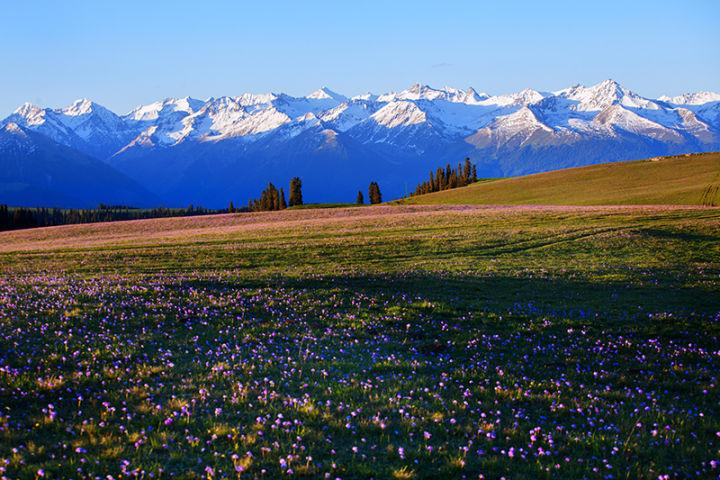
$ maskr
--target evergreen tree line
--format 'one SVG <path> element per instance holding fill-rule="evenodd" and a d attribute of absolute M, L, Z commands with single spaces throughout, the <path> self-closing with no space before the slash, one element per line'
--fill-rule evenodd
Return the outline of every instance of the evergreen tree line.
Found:
<path fill-rule="evenodd" d="M 302 181 L 299 177 L 295 177 L 290 180 L 289 198 L 286 204 L 284 189 L 278 189 L 272 182 L 268 183 L 267 187 L 262 191 L 260 197 L 249 201 L 248 210 L 253 212 L 282 210 L 290 207 L 303 205 Z M 369 183 L 368 193 L 368 197 L 370 204 L 377 204 L 382 203 L 382 196 L 378 182 L 373 181 Z M 358 191 L 356 198 L 356 204 L 361 205 L 365 203 L 365 198 L 362 191 Z M 228 211 L 231 213 L 238 211 L 230 201 Z"/>
<path fill-rule="evenodd" d="M 75 209 L 8 207 L 7 205 L 0 205 L 0 231 L 71 224 L 89 223 L 182 216 L 191 216 L 218 213 L 218 211 L 192 206 L 182 209 L 159 208 L 147 209 L 140 209 L 123 206 L 109 206 L 101 204 L 97 209 Z"/>
<path fill-rule="evenodd" d="M 248 207 L 249 211 L 273 211 L 286 209 L 289 206 L 294 206 L 303 205 L 302 184 L 300 177 L 293 177 L 290 182 L 290 189 L 289 202 L 286 202 L 284 190 L 282 188 L 278 189 L 271 181 L 263 191 L 259 199 L 250 200 Z M 231 201 L 229 211 L 233 212 L 234 208 Z"/>
<path fill-rule="evenodd" d="M 287 205 L 284 192 L 282 188 L 279 190 L 270 182 L 267 187 L 263 190 L 259 199 L 250 200 L 248 207 L 250 211 L 256 212 L 261 211 L 270 211 L 281 210 L 287 208 Z"/>
<path fill-rule="evenodd" d="M 440 167 L 434 172 L 429 172 L 429 179 L 416 187 L 415 192 L 410 196 L 420 195 L 450 189 L 466 186 L 477 181 L 476 165 L 472 164 L 469 158 L 466 158 L 464 163 L 458 164 L 457 168 L 453 169 L 448 163 L 445 168 Z"/>

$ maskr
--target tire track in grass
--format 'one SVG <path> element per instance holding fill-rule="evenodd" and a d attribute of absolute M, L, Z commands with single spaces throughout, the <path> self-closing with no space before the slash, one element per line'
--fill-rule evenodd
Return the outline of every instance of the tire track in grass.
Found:
<path fill-rule="evenodd" d="M 601 234 L 622 232 L 632 230 L 640 227 L 639 223 L 620 227 L 596 227 L 578 230 L 564 234 L 554 235 L 531 239 L 509 244 L 505 244 L 496 248 L 488 249 L 476 255 L 483 257 L 524 252 L 576 241 L 596 236 Z"/>

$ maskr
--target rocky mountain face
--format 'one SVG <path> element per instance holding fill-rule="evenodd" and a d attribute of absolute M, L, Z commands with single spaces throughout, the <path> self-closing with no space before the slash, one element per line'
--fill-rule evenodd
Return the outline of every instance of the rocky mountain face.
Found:
<path fill-rule="evenodd" d="M 610 79 L 589 87 L 578 85 L 555 92 L 541 92 L 529 89 L 513 94 L 493 96 L 470 89 L 437 88 L 416 84 L 405 90 L 378 95 L 366 94 L 349 98 L 324 87 L 303 98 L 273 93 L 214 98 L 203 101 L 190 98 L 171 98 L 138 107 L 122 117 L 89 100 L 78 100 L 66 108 L 52 109 L 25 104 L 0 123 L 45 136 L 55 144 L 102 161 L 160 197 L 166 206 L 184 206 L 190 203 L 222 208 L 231 200 L 240 205 L 256 195 L 269 180 L 284 186 L 293 175 L 302 177 L 308 201 L 353 201 L 357 189 L 365 190 L 372 179 L 379 182 L 386 199 L 403 195 L 426 177 L 428 171 L 448 162 L 455 164 L 468 155 L 477 165 L 479 176 L 517 175 L 610 161 L 617 161 L 666 154 L 720 150 L 720 93 L 702 92 L 655 99 L 645 98 Z M 0 158 L 6 154 L 0 144 Z"/>

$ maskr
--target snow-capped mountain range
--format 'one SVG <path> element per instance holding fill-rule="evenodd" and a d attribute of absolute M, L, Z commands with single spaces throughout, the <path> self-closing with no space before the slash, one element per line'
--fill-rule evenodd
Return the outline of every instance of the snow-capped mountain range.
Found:
<path fill-rule="evenodd" d="M 64 108 L 54 109 L 24 104 L 0 123 L 40 134 L 61 145 L 104 161 L 172 205 L 201 204 L 211 207 L 225 206 L 229 200 L 241 203 L 256 195 L 268 180 L 284 185 L 291 176 L 300 175 L 305 182 L 306 197 L 319 201 L 351 200 L 358 189 L 365 189 L 370 179 L 379 181 L 387 199 L 402 195 L 436 167 L 447 162 L 457 163 L 468 155 L 477 165 L 480 176 L 516 175 L 600 162 L 631 159 L 664 154 L 720 150 L 720 94 L 709 92 L 690 93 L 674 97 L 646 98 L 611 80 L 588 87 L 578 85 L 554 92 L 542 92 L 530 89 L 507 95 L 489 95 L 472 89 L 438 88 L 417 84 L 398 92 L 347 97 L 324 87 L 302 98 L 279 93 L 254 94 L 198 100 L 190 98 L 170 98 L 138 107 L 122 116 L 84 98 Z"/>

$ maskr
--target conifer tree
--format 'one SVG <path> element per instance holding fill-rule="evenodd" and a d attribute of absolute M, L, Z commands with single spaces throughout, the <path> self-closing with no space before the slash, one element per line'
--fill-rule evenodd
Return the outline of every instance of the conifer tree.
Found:
<path fill-rule="evenodd" d="M 382 203 L 382 198 L 380 190 L 378 183 L 373 181 L 369 186 L 369 199 L 371 204 L 377 204 Z"/>
<path fill-rule="evenodd" d="M 364 197 L 362 191 L 358 191 L 356 199 L 356 204 L 359 205 L 363 205 L 364 203 Z"/>
<path fill-rule="evenodd" d="M 275 211 L 280 209 L 280 206 L 279 193 L 277 189 L 274 185 L 271 184 L 272 189 L 271 187 L 269 194 L 270 194 L 269 201 L 269 202 L 271 206 L 271 210 Z"/>
<path fill-rule="evenodd" d="M 286 209 L 287 207 L 287 205 L 283 188 L 281 188 L 280 191 L 280 205 L 279 203 L 280 209 Z"/>
<path fill-rule="evenodd" d="M 463 175 L 464 184 L 468 184 L 471 180 L 472 172 L 472 165 L 469 157 L 466 157 L 465 159 L 463 171 L 462 177 Z"/>
<path fill-rule="evenodd" d="M 302 188 L 302 183 L 300 177 L 295 177 L 291 179 L 290 186 L 289 206 L 303 205 Z"/>
<path fill-rule="evenodd" d="M 437 190 L 435 191 L 440 191 L 445 189 L 446 182 L 445 177 L 445 172 L 442 168 L 438 168 L 436 173 L 437 185 Z"/>
<path fill-rule="evenodd" d="M 228 210 L 229 213 L 235 213 L 235 209 L 232 199 L 229 203 Z"/>

